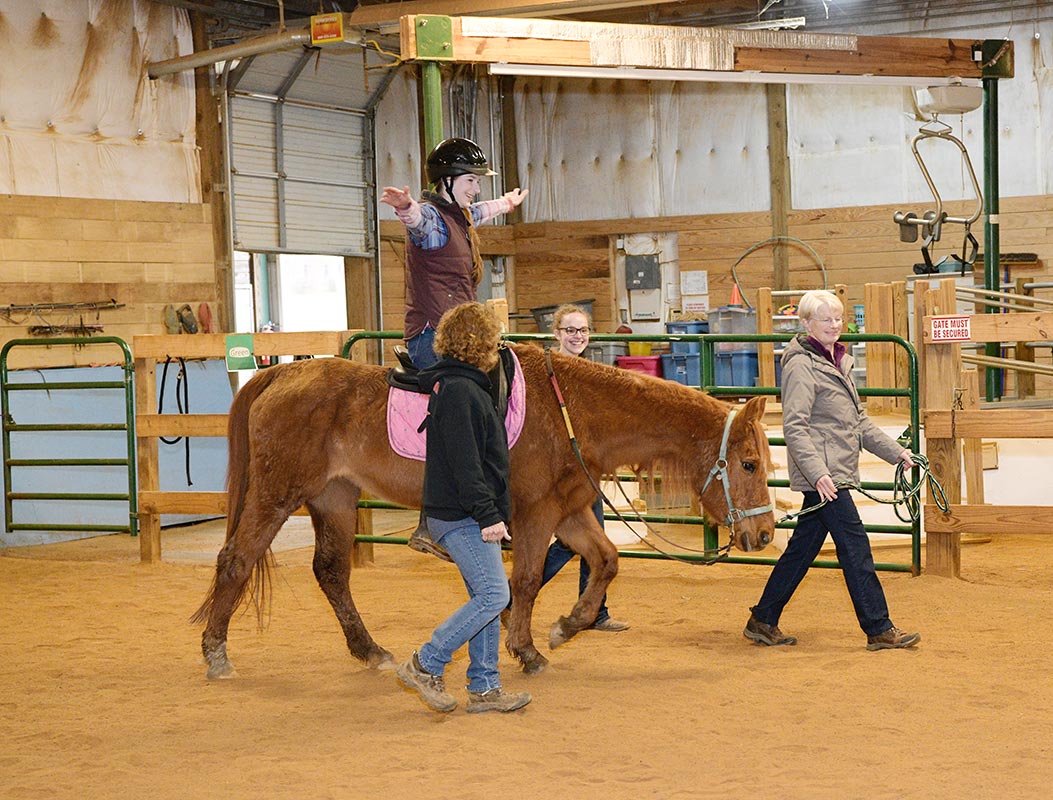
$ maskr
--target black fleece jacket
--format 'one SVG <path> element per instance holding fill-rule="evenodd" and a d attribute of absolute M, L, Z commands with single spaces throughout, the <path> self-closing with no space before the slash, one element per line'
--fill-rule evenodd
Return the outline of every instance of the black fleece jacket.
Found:
<path fill-rule="evenodd" d="M 490 381 L 487 375 L 472 365 L 450 358 L 445 358 L 419 374 L 420 385 L 431 392 L 427 420 L 427 443 L 423 492 L 423 511 L 428 516 L 449 521 L 472 517 L 482 528 L 510 520 L 509 453 L 504 422 L 499 419 L 490 394 Z"/>

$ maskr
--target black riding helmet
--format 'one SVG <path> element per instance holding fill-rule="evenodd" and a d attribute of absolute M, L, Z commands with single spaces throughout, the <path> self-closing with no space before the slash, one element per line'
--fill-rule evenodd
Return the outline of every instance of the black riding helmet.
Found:
<path fill-rule="evenodd" d="M 493 176 L 497 174 L 489 168 L 487 159 L 480 147 L 470 139 L 454 137 L 443 140 L 427 156 L 426 169 L 429 182 L 436 185 L 443 178 L 451 178 L 464 174 L 472 174 L 482 177 Z"/>

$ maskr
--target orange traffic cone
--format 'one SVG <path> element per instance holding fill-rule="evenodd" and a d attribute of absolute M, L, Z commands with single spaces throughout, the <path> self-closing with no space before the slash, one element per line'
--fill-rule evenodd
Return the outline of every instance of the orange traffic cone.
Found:
<path fill-rule="evenodd" d="M 739 287 L 736 282 L 733 286 L 729 305 L 736 306 L 744 305 L 743 298 Z"/>

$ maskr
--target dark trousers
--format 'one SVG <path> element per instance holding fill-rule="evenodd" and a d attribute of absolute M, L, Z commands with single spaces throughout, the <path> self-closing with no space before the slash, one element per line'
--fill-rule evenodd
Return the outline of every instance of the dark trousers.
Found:
<path fill-rule="evenodd" d="M 777 625 L 784 609 L 819 552 L 827 534 L 832 536 L 845 581 L 861 628 L 868 635 L 878 635 L 892 627 L 884 593 L 876 573 L 869 540 L 849 490 L 842 488 L 834 501 L 801 517 L 785 551 L 774 567 L 757 605 L 751 608 L 755 618 L 766 624 Z M 804 492 L 803 507 L 815 506 L 821 501 L 818 492 Z"/>

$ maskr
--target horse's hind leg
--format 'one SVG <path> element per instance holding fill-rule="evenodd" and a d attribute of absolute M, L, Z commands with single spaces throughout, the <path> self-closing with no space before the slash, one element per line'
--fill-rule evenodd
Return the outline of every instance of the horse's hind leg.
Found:
<path fill-rule="evenodd" d="M 256 495 L 250 493 L 236 529 L 218 554 L 214 582 L 206 605 L 201 608 L 200 614 L 207 609 L 207 623 L 202 635 L 202 650 L 207 666 L 207 679 L 231 678 L 236 674 L 227 656 L 226 647 L 229 624 L 232 615 L 244 596 L 247 584 L 255 568 L 260 567 L 259 581 L 267 581 L 266 562 L 260 563 L 278 531 L 288 518 L 289 512 L 283 509 L 270 507 L 264 510 Z M 264 592 L 267 586 L 264 582 L 259 587 L 258 603 L 265 602 Z"/>
<path fill-rule="evenodd" d="M 377 669 L 392 669 L 395 665 L 393 655 L 374 641 L 368 632 L 353 601 L 349 586 L 351 563 L 351 552 L 357 528 L 357 504 L 360 494 L 359 489 L 346 481 L 331 481 L 321 495 L 307 504 L 316 533 L 316 545 L 313 566 L 315 577 L 333 609 L 343 630 L 350 653 L 369 667 Z"/>

